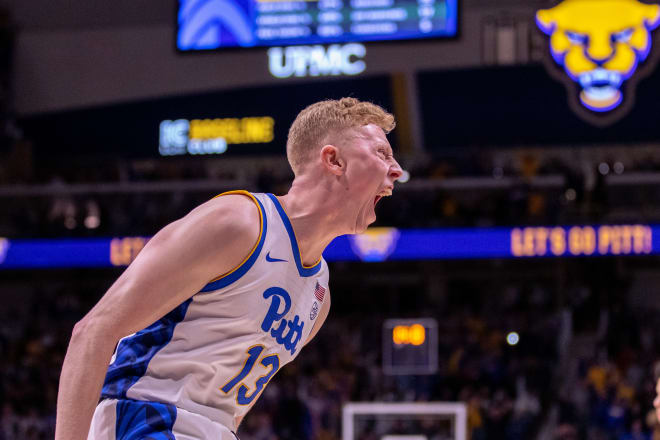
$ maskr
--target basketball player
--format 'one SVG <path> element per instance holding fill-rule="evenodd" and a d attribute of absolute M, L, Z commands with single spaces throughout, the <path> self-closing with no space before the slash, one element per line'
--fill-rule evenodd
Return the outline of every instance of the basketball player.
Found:
<path fill-rule="evenodd" d="M 236 428 L 276 371 L 297 356 L 304 344 L 314 337 L 329 312 L 328 267 L 321 253 L 336 236 L 363 232 L 375 219 L 376 202 L 392 193 L 393 185 L 402 172 L 385 135 L 394 127 L 394 117 L 376 105 L 351 98 L 318 102 L 304 109 L 292 124 L 287 143 L 287 155 L 295 176 L 290 192 L 283 196 L 235 191 L 216 197 L 158 232 L 92 310 L 74 328 L 62 370 L 59 389 L 56 440 L 113 439 L 235 439 Z"/>

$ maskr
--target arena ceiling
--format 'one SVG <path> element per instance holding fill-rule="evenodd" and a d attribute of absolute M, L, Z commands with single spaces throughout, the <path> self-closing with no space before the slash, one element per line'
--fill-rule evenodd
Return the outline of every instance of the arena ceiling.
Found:
<path fill-rule="evenodd" d="M 158 25 L 170 23 L 174 20 L 175 12 L 175 6 L 173 0 L 68 0 L 64 1 L 42 0 L 1 0 L 0 4 L 10 11 L 12 21 L 19 29 L 28 30 L 46 30 L 150 25 Z"/>
<path fill-rule="evenodd" d="M 175 17 L 176 0 L 40 0 L 0 0 L 0 5 L 5 7 L 10 11 L 12 20 L 20 30 L 45 30 L 112 27 L 154 25 L 160 25 L 174 23 Z M 542 7 L 554 4 L 556 0 L 459 0 L 464 8 L 491 8 L 504 9 L 523 6 L 529 7 L 534 6 Z"/>

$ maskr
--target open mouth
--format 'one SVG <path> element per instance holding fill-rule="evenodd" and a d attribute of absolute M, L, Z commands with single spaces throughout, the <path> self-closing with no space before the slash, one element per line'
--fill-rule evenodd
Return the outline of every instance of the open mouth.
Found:
<path fill-rule="evenodd" d="M 623 77 L 620 73 L 601 68 L 599 68 L 579 75 L 578 81 L 583 89 L 580 94 L 580 99 L 584 105 L 596 111 L 606 111 L 621 103 L 622 95 L 619 89 L 623 81 Z"/>
<path fill-rule="evenodd" d="M 393 187 L 389 186 L 385 188 L 380 190 L 380 192 L 375 195 L 374 202 L 374 208 L 378 202 L 383 198 L 392 195 Z"/>
<path fill-rule="evenodd" d="M 393 195 L 392 194 L 392 189 L 393 188 L 389 187 L 377 194 L 374 199 L 374 207 L 382 198 Z"/>

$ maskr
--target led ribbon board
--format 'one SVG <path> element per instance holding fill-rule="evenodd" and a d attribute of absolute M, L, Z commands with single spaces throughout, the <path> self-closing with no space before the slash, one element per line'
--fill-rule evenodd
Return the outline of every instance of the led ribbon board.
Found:
<path fill-rule="evenodd" d="M 660 255 L 660 225 L 639 225 L 603 225 L 503 228 L 437 229 L 418 229 L 375 228 L 359 235 L 337 237 L 323 253 L 326 261 L 352 261 L 377 262 L 396 260 L 561 257 L 626 256 Z M 131 263 L 148 241 L 148 237 L 122 237 L 110 239 L 12 240 L 0 237 L 0 269 L 23 268 L 73 267 L 123 267 Z"/>
<path fill-rule="evenodd" d="M 455 36 L 457 31 L 457 0 L 311 0 L 297 1 L 275 0 L 179 0 L 178 18 L 177 48 L 182 51 L 197 51 L 237 47 L 260 47 L 325 44 L 385 40 L 396 40 L 445 37 Z"/>
<path fill-rule="evenodd" d="M 207 119 L 195 119 L 189 120 L 185 119 L 167 120 L 162 121 L 159 126 L 159 153 L 164 156 L 191 154 L 191 155 L 208 154 L 221 154 L 227 151 L 228 144 L 263 143 L 270 143 L 274 138 L 274 126 L 275 122 L 273 117 L 264 117 L 223 118 Z"/>
<path fill-rule="evenodd" d="M 622 118 L 632 106 L 635 83 L 652 69 L 654 63 L 647 60 L 652 51 L 654 31 L 660 23 L 660 5 L 648 4 L 633 0 L 564 0 L 553 8 L 540 10 L 536 14 L 536 22 L 542 32 L 549 36 L 549 50 L 552 60 L 548 64 L 550 73 L 564 81 L 567 85 L 571 107 L 582 118 L 596 125 L 608 125 Z M 646 72 L 637 72 L 639 66 L 643 66 Z"/>

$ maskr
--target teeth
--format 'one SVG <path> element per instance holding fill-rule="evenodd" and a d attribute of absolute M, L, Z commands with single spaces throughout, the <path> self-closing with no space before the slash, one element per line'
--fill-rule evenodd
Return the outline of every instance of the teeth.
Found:
<path fill-rule="evenodd" d="M 622 75 L 617 72 L 607 70 L 602 68 L 599 68 L 592 71 L 583 73 L 584 74 L 579 75 L 578 80 L 583 89 L 586 89 L 591 87 L 593 83 L 597 81 L 602 82 L 608 82 L 611 86 L 616 88 L 620 87 L 623 81 Z"/>
<path fill-rule="evenodd" d="M 607 70 L 603 69 L 597 69 L 593 71 L 593 74 L 594 80 L 599 81 L 604 81 L 608 80 L 609 73 Z"/>
<path fill-rule="evenodd" d="M 585 73 L 581 75 L 580 74 L 579 81 L 580 83 L 583 88 L 586 88 L 590 86 L 592 82 L 592 75 L 589 73 Z"/>

